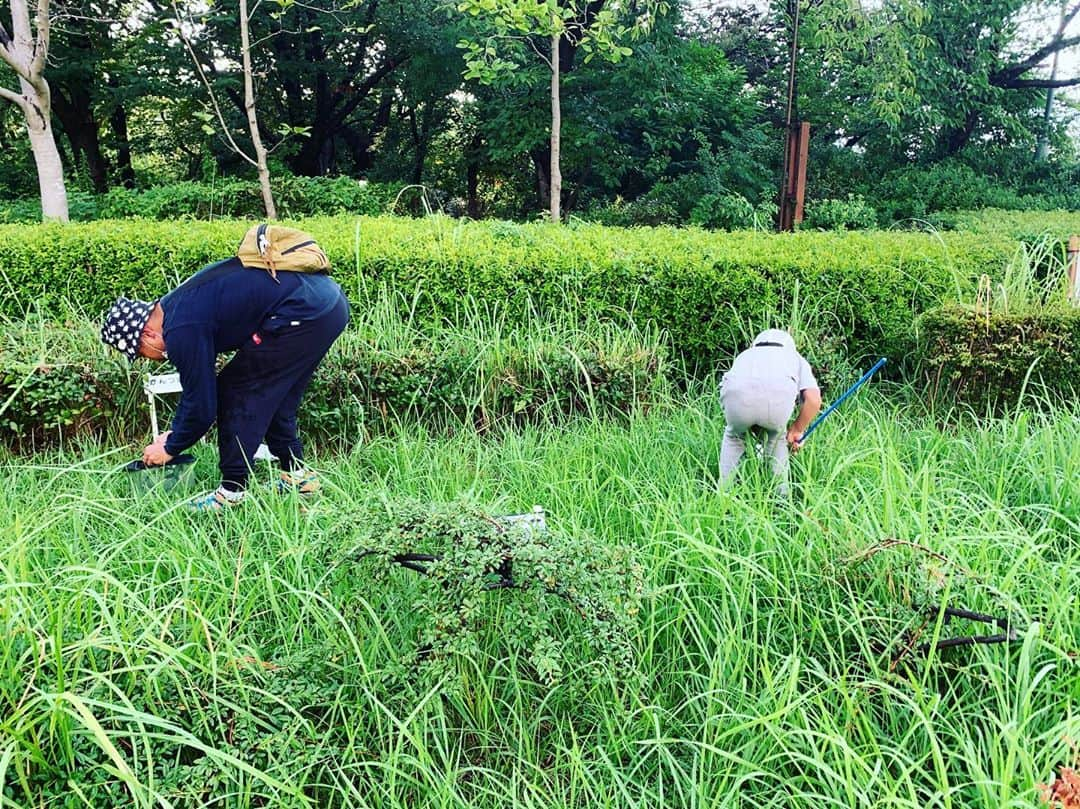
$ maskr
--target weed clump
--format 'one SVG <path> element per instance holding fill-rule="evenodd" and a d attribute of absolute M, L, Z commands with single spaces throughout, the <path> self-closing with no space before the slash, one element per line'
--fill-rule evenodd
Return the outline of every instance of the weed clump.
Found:
<path fill-rule="evenodd" d="M 474 660 L 516 659 L 517 675 L 543 686 L 591 687 L 614 680 L 626 686 L 635 673 L 637 622 L 644 591 L 643 570 L 629 549 L 528 522 L 494 517 L 463 503 L 434 505 L 405 501 L 355 516 L 330 531 L 329 559 L 359 583 L 358 596 L 366 588 L 391 586 L 393 577 L 404 569 L 421 582 L 413 608 L 421 620 L 416 646 L 403 652 L 403 661 L 427 680 L 438 681 Z"/>

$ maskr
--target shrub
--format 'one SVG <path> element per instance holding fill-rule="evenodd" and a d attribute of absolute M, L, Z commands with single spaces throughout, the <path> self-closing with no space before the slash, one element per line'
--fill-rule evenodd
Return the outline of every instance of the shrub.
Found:
<path fill-rule="evenodd" d="M 5 445 L 21 449 L 31 449 L 80 433 L 102 433 L 107 423 L 122 416 L 126 407 L 132 403 L 137 386 L 121 357 L 90 338 L 90 330 L 67 323 L 47 325 L 36 317 L 0 326 L 0 437 Z"/>
<path fill-rule="evenodd" d="M 678 211 L 668 203 L 643 197 L 633 201 L 627 202 L 618 197 L 614 202 L 589 210 L 583 218 L 602 225 L 620 227 L 655 226 L 670 224 L 678 224 L 680 220 Z"/>
<path fill-rule="evenodd" d="M 720 193 L 708 193 L 698 199 L 691 211 L 690 218 L 691 223 L 703 228 L 729 230 L 753 229 L 753 206 L 746 198 L 738 194 Z"/>
<path fill-rule="evenodd" d="M 420 422 L 439 430 L 472 425 L 484 430 L 562 419 L 581 414 L 615 416 L 646 405 L 665 391 L 663 356 L 654 336 L 597 331 L 592 334 L 546 331 L 531 340 L 520 334 L 474 336 L 448 329 L 425 335 L 399 326 L 373 338 L 373 323 L 360 314 L 360 322 L 341 337 L 323 362 L 304 400 L 300 421 L 305 436 L 350 444 L 362 433 L 383 431 L 401 422 Z M 148 425 L 141 382 L 145 372 L 168 373 L 168 366 L 131 365 L 99 342 L 96 325 L 86 322 L 51 323 L 32 318 L 0 327 L 0 437 L 9 448 L 23 450 L 87 433 L 125 440 L 145 437 Z"/>
<path fill-rule="evenodd" d="M 919 352 L 923 359 L 923 371 L 930 399 L 938 403 L 963 403 L 981 411 L 989 409 L 999 412 L 1018 403 L 1026 391 L 1028 402 L 1074 396 L 1080 389 L 1080 309 L 1057 308 L 1008 314 L 979 312 L 974 307 L 950 306 L 932 310 L 921 316 L 919 324 Z"/>
<path fill-rule="evenodd" d="M 342 570 L 351 580 L 344 589 L 362 600 L 354 609 L 370 609 L 362 596 L 365 587 L 391 584 L 391 573 L 401 567 L 410 568 L 428 584 L 415 606 L 422 620 L 419 641 L 406 660 L 428 672 L 428 687 L 453 687 L 447 675 L 464 661 L 466 672 L 484 658 L 518 658 L 517 676 L 547 686 L 559 683 L 580 690 L 615 682 L 633 681 L 637 667 L 634 642 L 644 586 L 643 568 L 635 560 L 632 550 L 566 533 L 556 527 L 509 523 L 461 502 L 437 506 L 406 501 L 381 503 L 364 512 L 339 518 L 328 528 L 324 554 L 327 566 Z"/>
<path fill-rule="evenodd" d="M 1049 238 L 1065 243 L 1070 235 L 1080 234 L 1080 212 L 1063 210 L 1039 211 L 1023 211 L 986 208 L 981 210 L 965 210 L 936 216 L 933 221 L 941 228 L 1015 239 L 1031 245 Z"/>
<path fill-rule="evenodd" d="M 825 230 L 847 230 L 870 229 L 877 227 L 877 212 L 861 195 L 848 194 L 847 199 L 826 199 L 812 202 L 808 205 L 804 226 Z"/>
<path fill-rule="evenodd" d="M 162 220 L 168 219 L 259 218 L 264 217 L 264 207 L 258 182 L 226 178 L 215 182 L 182 181 L 140 190 L 116 187 L 101 195 L 75 190 L 68 191 L 69 214 L 72 221 L 139 218 Z M 344 214 L 375 215 L 387 212 L 403 184 L 373 184 L 347 177 L 313 178 L 285 175 L 271 179 L 279 217 L 298 217 Z M 34 200 L 0 201 L 0 223 L 33 223 L 41 220 L 40 201 Z"/>
<path fill-rule="evenodd" d="M 439 216 L 418 220 L 385 217 L 317 219 L 300 222 L 327 250 L 338 278 L 358 310 L 369 306 L 383 285 L 401 295 L 397 305 L 421 323 L 432 324 L 459 317 L 464 299 L 499 307 L 511 324 L 528 324 L 537 312 L 562 312 L 571 301 L 581 323 L 631 319 L 640 326 L 651 324 L 667 332 L 676 355 L 692 364 L 709 366 L 735 352 L 743 341 L 744 321 L 775 309 L 801 284 L 806 295 L 830 297 L 846 330 L 841 337 L 866 351 L 894 356 L 908 343 L 914 317 L 956 291 L 956 278 L 973 288 L 975 279 L 1002 266 L 1016 247 L 1010 240 L 962 234 L 873 233 L 721 234 L 663 228 L 609 229 L 602 226 L 457 222 Z M 185 223 L 103 222 L 71 225 L 0 226 L 0 314 L 19 317 L 31 303 L 51 312 L 64 312 L 72 300 L 95 317 L 119 294 L 152 299 L 202 265 L 233 253 L 249 222 Z"/>
<path fill-rule="evenodd" d="M 956 160 L 948 160 L 928 167 L 908 167 L 891 171 L 872 188 L 864 188 L 865 193 L 872 193 L 883 223 L 913 219 L 936 220 L 943 212 L 979 210 L 989 208 L 1017 211 L 1052 210 L 1062 208 L 1074 208 L 1080 205 L 1080 198 L 1074 193 L 1051 193 L 1029 194 L 1008 185 L 996 178 Z M 878 189 L 887 189 L 887 195 L 877 197 Z M 1042 187 L 1045 183 L 1037 183 L 1032 187 Z"/>

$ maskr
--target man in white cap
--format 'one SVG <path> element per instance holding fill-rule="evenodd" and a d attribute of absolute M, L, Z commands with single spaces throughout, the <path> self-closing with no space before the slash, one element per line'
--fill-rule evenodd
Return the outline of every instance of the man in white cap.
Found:
<path fill-rule="evenodd" d="M 721 385 L 721 396 L 726 424 L 721 451 L 721 479 L 726 482 L 733 475 L 745 451 L 745 438 L 748 431 L 758 428 L 765 432 L 765 451 L 771 458 L 773 472 L 780 478 L 779 493 L 784 497 L 789 493 L 787 484 L 789 445 L 792 452 L 798 452 L 802 436 L 822 407 L 820 390 L 809 363 L 797 352 L 792 336 L 784 330 L 770 329 L 760 333 L 754 340 L 752 346 L 738 355 L 729 371 L 725 373 Z M 788 424 L 797 402 L 799 406 L 797 418 L 789 428 Z"/>

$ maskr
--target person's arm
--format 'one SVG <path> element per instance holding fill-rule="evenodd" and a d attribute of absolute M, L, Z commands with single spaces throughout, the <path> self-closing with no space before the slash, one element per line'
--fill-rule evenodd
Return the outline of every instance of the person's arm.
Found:
<path fill-rule="evenodd" d="M 797 418 L 789 428 L 787 434 L 787 439 L 792 452 L 797 452 L 801 447 L 801 440 L 803 435 L 820 411 L 822 404 L 820 389 L 816 387 L 801 391 L 801 404 Z"/>
<path fill-rule="evenodd" d="M 216 419 L 217 401 L 217 383 L 215 371 L 215 354 L 210 329 L 194 326 L 184 326 L 169 333 L 167 341 L 168 356 L 179 373 L 183 392 L 171 425 L 171 432 L 162 449 L 169 455 L 175 456 L 195 444 L 209 429 Z"/>

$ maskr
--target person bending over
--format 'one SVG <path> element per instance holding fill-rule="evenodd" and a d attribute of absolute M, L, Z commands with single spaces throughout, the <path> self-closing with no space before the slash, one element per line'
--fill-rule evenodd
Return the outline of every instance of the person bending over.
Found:
<path fill-rule="evenodd" d="M 821 408 L 821 393 L 810 365 L 796 350 L 793 338 L 788 332 L 776 328 L 761 332 L 754 340 L 752 346 L 738 355 L 730 369 L 723 376 L 720 391 L 726 422 L 721 451 L 721 480 L 727 482 L 734 473 L 745 451 L 745 439 L 748 431 L 758 427 L 765 433 L 765 451 L 771 458 L 773 472 L 780 480 L 778 491 L 781 496 L 788 496 L 788 466 L 789 446 L 792 453 L 799 451 L 802 436 Z M 795 421 L 788 425 L 797 402 L 800 406 Z"/>
<path fill-rule="evenodd" d="M 221 486 L 215 491 L 190 503 L 197 510 L 219 510 L 242 501 L 256 450 L 263 440 L 282 466 L 280 487 L 292 487 L 307 495 L 319 485 L 316 477 L 303 468 L 303 447 L 296 428 L 299 403 L 318 365 L 349 322 L 349 305 L 339 285 L 326 273 L 268 272 L 243 266 L 236 257 L 207 266 L 155 302 L 119 298 L 105 315 L 100 339 L 132 360 L 139 356 L 158 361 L 169 359 L 179 373 L 183 392 L 170 428 L 142 451 L 146 465 L 162 465 L 193 445 L 217 422 Z M 219 374 L 215 374 L 216 355 L 232 351 L 237 352 Z"/>

